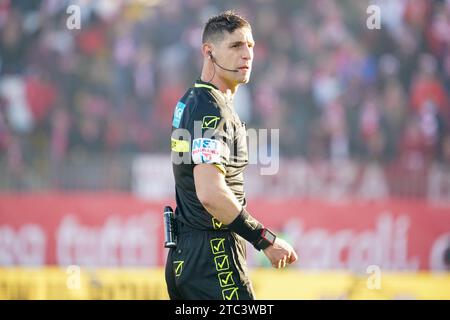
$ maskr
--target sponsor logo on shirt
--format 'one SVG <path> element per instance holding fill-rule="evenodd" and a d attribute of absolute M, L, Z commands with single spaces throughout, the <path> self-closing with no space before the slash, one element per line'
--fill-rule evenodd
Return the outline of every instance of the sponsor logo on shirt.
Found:
<path fill-rule="evenodd" d="M 178 102 L 175 108 L 172 126 L 176 128 L 179 128 L 183 112 L 186 106 L 184 103 L 180 102 Z"/>
<path fill-rule="evenodd" d="M 218 141 L 213 139 L 199 138 L 193 140 L 192 147 L 192 159 L 195 164 L 204 163 L 220 163 L 220 146 Z"/>
<path fill-rule="evenodd" d="M 180 140 L 171 138 L 171 150 L 175 152 L 189 152 L 190 147 L 189 142 L 189 141 L 184 140 Z"/>

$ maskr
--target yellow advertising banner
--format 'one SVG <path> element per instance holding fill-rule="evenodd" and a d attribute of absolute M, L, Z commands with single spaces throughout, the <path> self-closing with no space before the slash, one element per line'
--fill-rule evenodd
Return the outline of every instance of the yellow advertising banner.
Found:
<path fill-rule="evenodd" d="M 256 293 L 257 299 L 267 299 L 271 300 L 336 299 L 450 299 L 450 273 L 433 274 L 429 273 L 382 273 L 358 274 L 343 272 L 310 272 L 294 270 L 280 270 L 258 269 L 251 272 L 251 277 Z M 66 268 L 53 267 L 37 268 L 0 268 L 0 299 L 5 300 L 15 299 L 34 300 L 68 300 L 75 299 L 98 300 L 113 300 L 117 299 L 132 300 L 155 300 L 168 299 L 164 277 L 164 272 L 163 268 L 147 269 L 143 268 L 137 269 L 101 269 L 73 266 Z"/>

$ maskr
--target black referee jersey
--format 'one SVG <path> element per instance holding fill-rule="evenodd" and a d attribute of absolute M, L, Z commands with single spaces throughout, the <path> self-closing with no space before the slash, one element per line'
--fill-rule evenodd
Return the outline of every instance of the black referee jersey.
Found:
<path fill-rule="evenodd" d="M 177 207 L 175 213 L 179 230 L 177 248 L 169 249 L 165 273 L 168 292 L 171 299 L 200 299 L 231 300 L 254 299 L 254 293 L 248 275 L 246 260 L 246 241 L 208 213 L 199 200 L 196 194 L 193 172 L 195 164 L 206 163 L 214 165 L 224 174 L 226 183 L 243 207 L 246 205 L 243 183 L 243 171 L 248 162 L 245 125 L 240 120 L 230 100 L 212 84 L 197 80 L 192 88 L 188 90 L 176 105 L 172 122 L 171 153 L 175 182 Z"/>
<path fill-rule="evenodd" d="M 180 221 L 190 227 L 204 230 L 226 228 L 219 222 L 214 220 L 197 198 L 193 175 L 193 169 L 196 164 L 205 163 L 214 164 L 225 176 L 226 183 L 241 204 L 245 206 L 246 202 L 243 184 L 243 171 L 248 162 L 245 124 L 241 122 L 233 107 L 232 102 L 227 99 L 225 95 L 212 84 L 197 80 L 193 87 L 188 90 L 178 103 L 175 109 L 172 125 L 173 129 L 171 140 L 173 170 L 175 181 L 177 210 L 176 215 Z"/>

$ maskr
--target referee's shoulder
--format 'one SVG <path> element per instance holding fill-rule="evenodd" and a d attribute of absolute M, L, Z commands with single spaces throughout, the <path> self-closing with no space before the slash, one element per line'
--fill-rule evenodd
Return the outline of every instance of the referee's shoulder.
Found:
<path fill-rule="evenodd" d="M 214 98 L 208 91 L 203 88 L 197 88 L 195 86 L 192 90 L 192 94 L 190 102 L 191 108 L 191 112 L 196 114 L 203 115 L 220 115 L 220 109 L 217 102 Z"/>

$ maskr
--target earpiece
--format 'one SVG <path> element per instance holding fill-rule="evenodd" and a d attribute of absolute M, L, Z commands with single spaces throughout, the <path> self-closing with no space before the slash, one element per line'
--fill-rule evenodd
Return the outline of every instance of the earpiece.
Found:
<path fill-rule="evenodd" d="M 239 69 L 228 69 L 223 67 L 217 63 L 211 52 L 212 51 L 208 51 L 208 54 L 212 62 L 222 69 L 226 71 L 233 72 L 239 72 Z"/>

